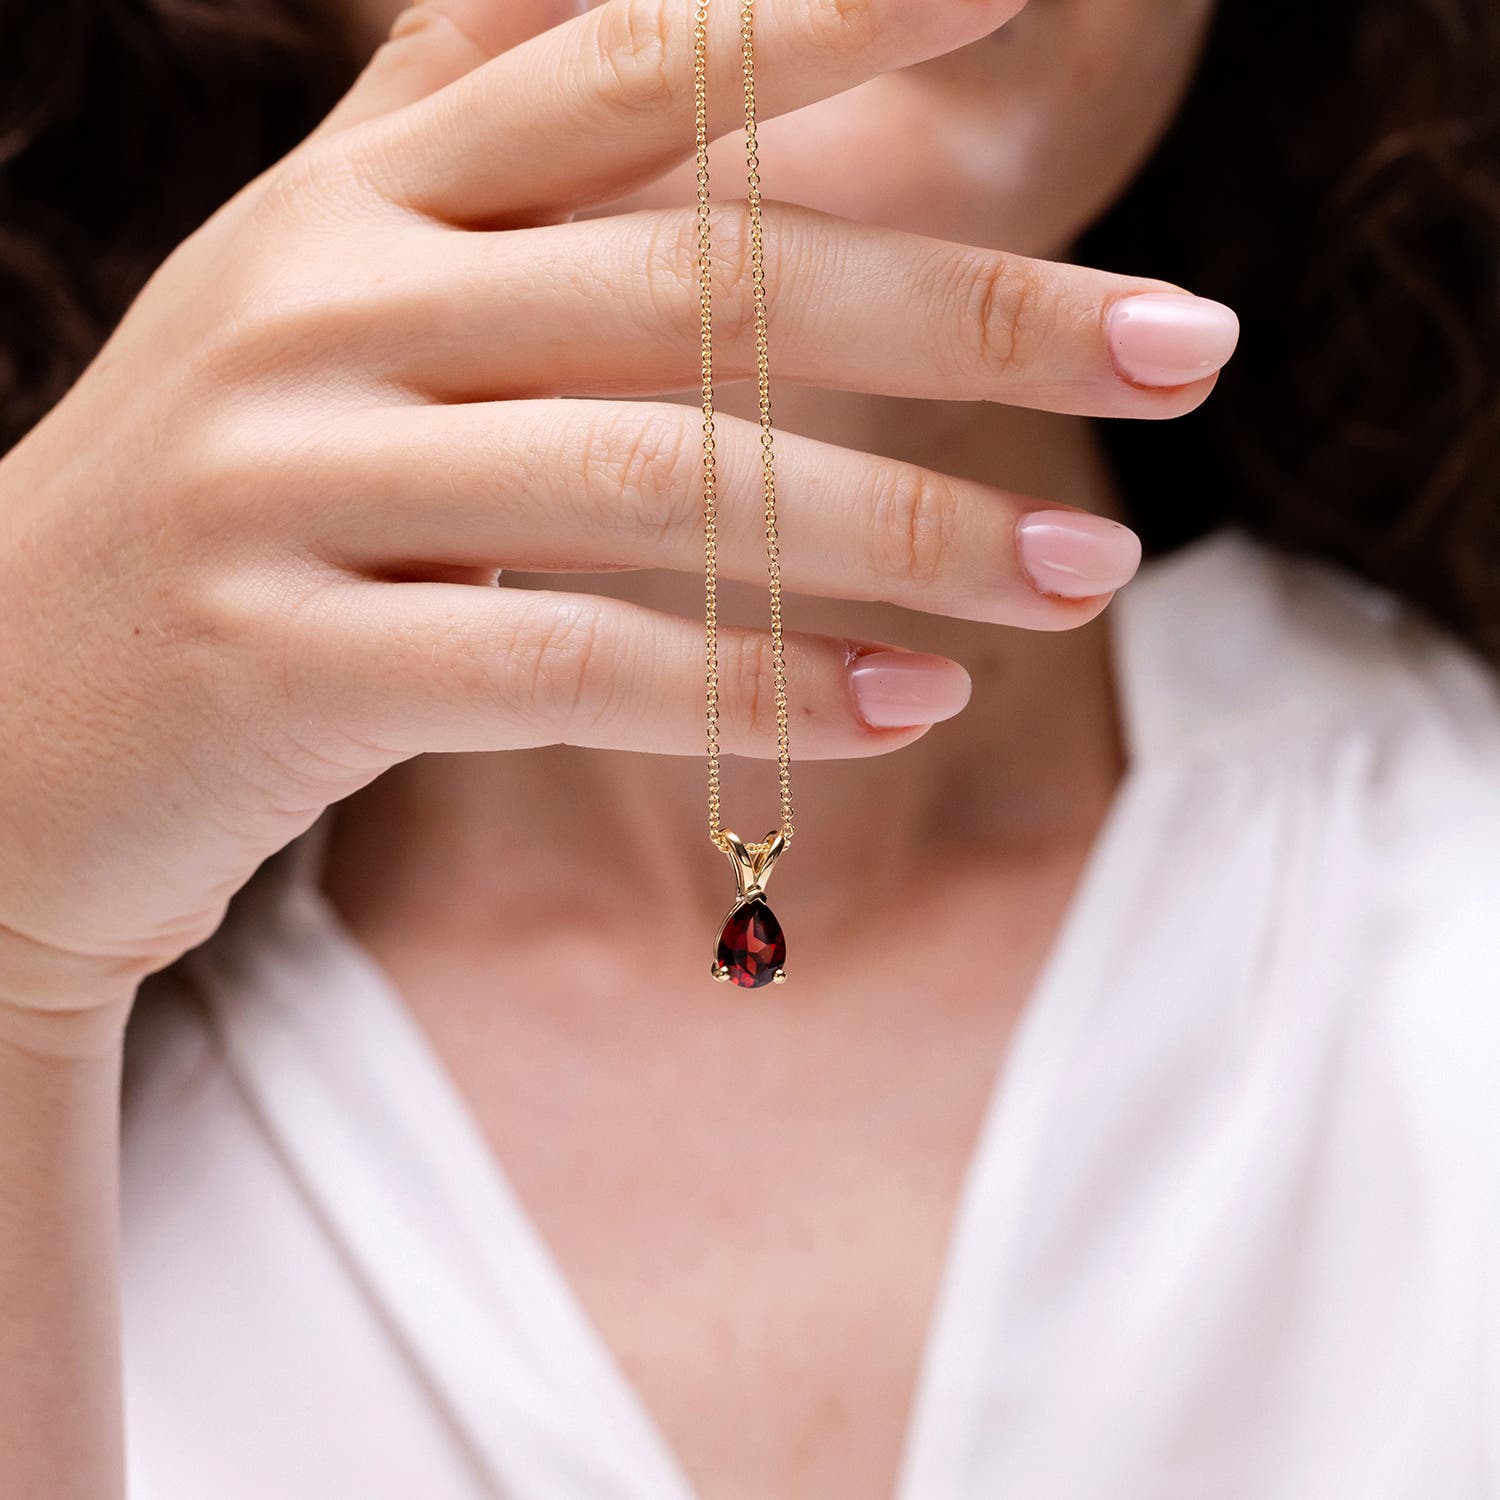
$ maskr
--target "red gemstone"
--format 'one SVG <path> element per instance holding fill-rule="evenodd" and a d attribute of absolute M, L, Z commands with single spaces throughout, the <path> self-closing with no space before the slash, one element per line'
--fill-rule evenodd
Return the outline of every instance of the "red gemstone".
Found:
<path fill-rule="evenodd" d="M 785 963 L 786 945 L 782 929 L 768 905 L 758 897 L 737 906 L 727 919 L 720 935 L 717 950 L 717 962 L 727 968 L 730 980 L 743 987 L 756 988 L 772 982 Z"/>

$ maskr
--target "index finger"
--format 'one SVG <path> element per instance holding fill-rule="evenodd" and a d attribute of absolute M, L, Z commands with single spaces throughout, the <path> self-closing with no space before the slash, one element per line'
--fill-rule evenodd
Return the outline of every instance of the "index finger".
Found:
<path fill-rule="evenodd" d="M 700 9 L 708 15 L 710 42 L 710 133 L 722 133 L 743 123 L 739 24 L 744 0 L 607 0 L 606 4 L 520 44 L 437 93 L 363 129 L 351 147 L 362 154 L 363 175 L 395 200 L 450 224 L 477 226 L 555 217 L 610 198 L 662 173 L 692 150 L 694 123 L 694 27 Z M 953 51 L 996 30 L 1023 8 L 1025 0 L 755 0 L 757 106 L 762 119 L 838 94 L 870 78 Z"/>

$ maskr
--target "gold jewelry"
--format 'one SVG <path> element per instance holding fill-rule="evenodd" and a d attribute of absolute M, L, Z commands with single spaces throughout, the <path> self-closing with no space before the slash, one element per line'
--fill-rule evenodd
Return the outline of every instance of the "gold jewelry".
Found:
<path fill-rule="evenodd" d="M 765 900 L 764 887 L 774 865 L 794 835 L 790 774 L 789 717 L 782 624 L 781 586 L 771 414 L 762 215 L 757 141 L 753 20 L 754 0 L 739 0 L 747 169 L 747 206 L 751 261 L 751 290 L 757 357 L 757 377 L 771 625 L 770 640 L 776 712 L 781 823 L 759 844 L 747 845 L 721 824 L 717 638 L 717 482 L 715 436 L 711 230 L 707 82 L 709 0 L 695 0 L 695 91 L 697 210 L 701 320 L 708 790 L 709 830 L 713 843 L 730 858 L 736 877 L 736 899 L 720 931 L 712 972 L 714 979 L 753 988 L 785 980 L 785 941 L 780 925 Z"/>

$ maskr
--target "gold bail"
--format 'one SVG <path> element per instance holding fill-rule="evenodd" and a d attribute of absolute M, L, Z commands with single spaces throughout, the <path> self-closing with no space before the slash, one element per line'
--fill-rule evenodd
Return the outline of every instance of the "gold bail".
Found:
<path fill-rule="evenodd" d="M 779 830 L 770 831 L 762 845 L 752 850 L 733 831 L 725 830 L 724 835 L 728 848 L 727 853 L 734 867 L 738 900 L 745 901 L 764 894 L 764 888 L 775 865 L 786 846 L 785 834 Z"/>

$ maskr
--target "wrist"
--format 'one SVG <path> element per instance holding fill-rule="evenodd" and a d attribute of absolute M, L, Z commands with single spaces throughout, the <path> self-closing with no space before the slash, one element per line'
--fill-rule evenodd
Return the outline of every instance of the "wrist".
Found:
<path fill-rule="evenodd" d="M 127 999 L 108 1006 L 90 1005 L 76 1010 L 21 1007 L 0 999 L 0 1053 L 23 1056 L 37 1063 L 65 1066 L 117 1056 L 121 1050 L 132 1003 Z"/>
<path fill-rule="evenodd" d="M 118 1051 L 142 975 L 138 962 L 127 965 L 54 950 L 9 931 L 0 930 L 0 1046 L 38 1059 L 62 1062 L 80 1061 Z"/>

